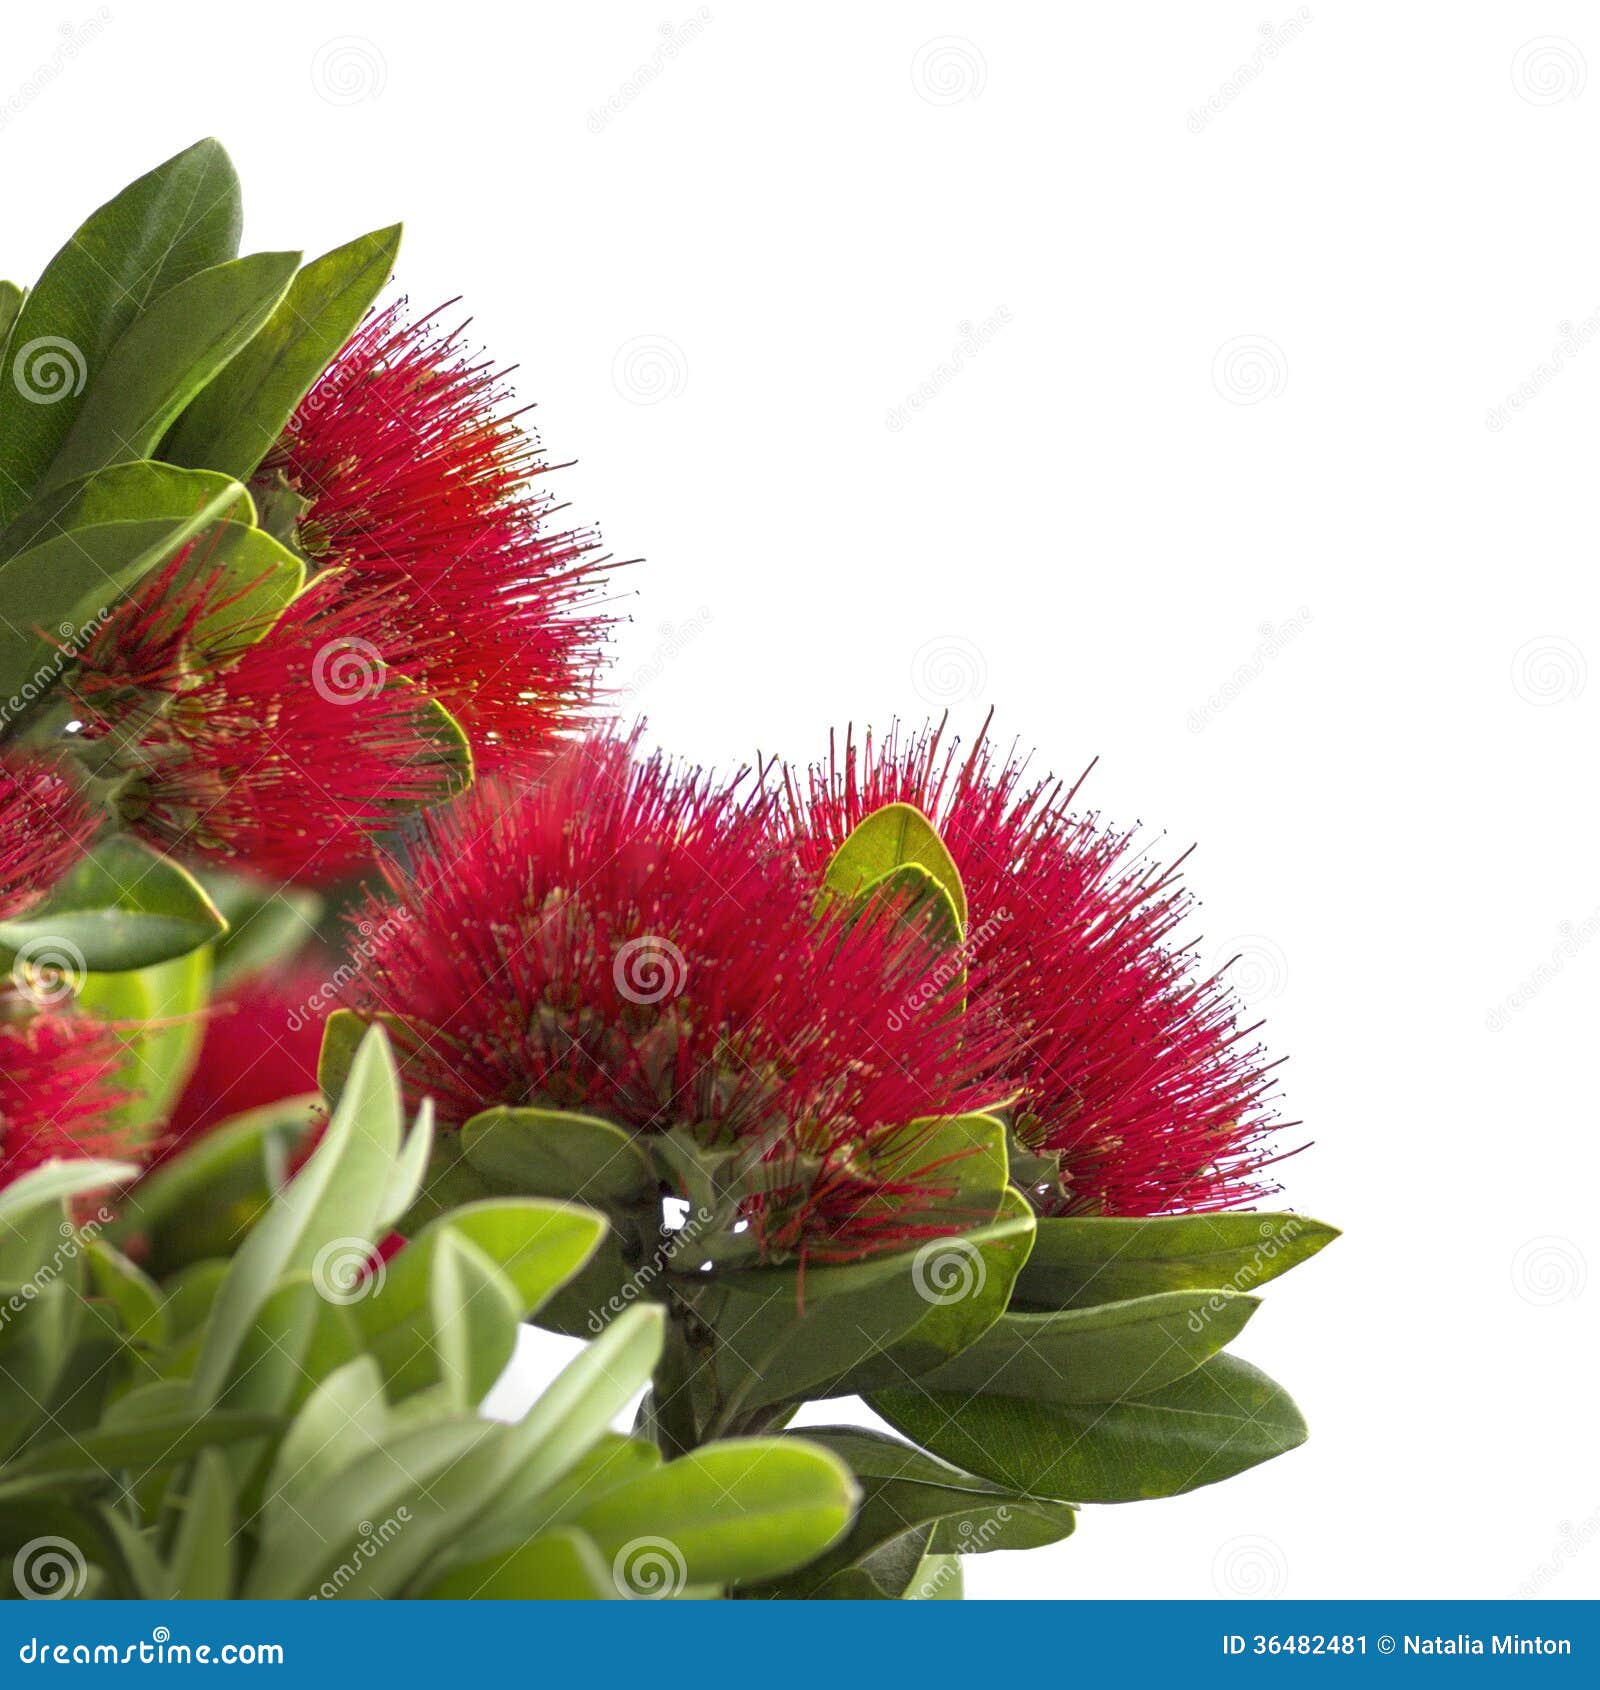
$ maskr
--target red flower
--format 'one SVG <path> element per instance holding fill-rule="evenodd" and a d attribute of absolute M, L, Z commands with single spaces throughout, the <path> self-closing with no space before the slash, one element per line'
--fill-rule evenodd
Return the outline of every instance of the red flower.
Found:
<path fill-rule="evenodd" d="M 137 1148 L 116 1121 L 114 1110 L 126 1098 L 115 1089 L 114 1074 L 122 1050 L 114 1030 L 90 1016 L 51 1007 L 34 1009 L 22 997 L 8 993 L 0 999 L 0 1188 L 51 1159 L 136 1156 Z"/>
<path fill-rule="evenodd" d="M 191 675 L 182 664 L 183 631 L 220 607 L 199 577 L 182 581 L 168 569 L 126 604 L 85 653 L 72 682 L 88 723 L 81 733 L 86 745 L 101 744 L 127 778 L 117 798 L 121 822 L 161 847 L 185 855 L 239 862 L 261 876 L 321 883 L 346 875 L 371 860 L 373 836 L 398 814 L 444 793 L 455 748 L 442 739 L 421 695 L 385 664 L 391 642 L 379 594 L 350 600 L 333 574 L 322 577 L 295 599 L 265 635 L 222 666 Z M 160 714 L 146 709 L 145 700 L 171 694 Z"/>
<path fill-rule="evenodd" d="M 767 798 L 631 757 L 631 746 L 614 742 L 568 757 L 541 786 L 521 798 L 488 788 L 447 816 L 430 818 L 413 866 L 387 870 L 405 919 L 377 903 L 362 914 L 374 937 L 355 1000 L 360 1009 L 402 1017 L 412 1098 L 431 1094 L 446 1127 L 496 1103 L 593 1112 L 645 1135 L 688 1127 L 702 1146 L 752 1146 L 771 1191 L 743 1210 L 766 1254 L 841 1260 L 953 1228 L 930 1211 L 930 1200 L 949 1191 L 936 1167 L 916 1167 L 886 1178 L 872 1160 L 913 1119 L 961 1112 L 984 1101 L 976 1077 L 994 1053 L 965 1015 L 958 985 L 934 993 L 918 1015 L 895 1014 L 927 967 L 924 940 L 889 912 L 853 923 L 814 916 L 815 892 L 785 849 L 774 847 Z"/>
<path fill-rule="evenodd" d="M 590 701 L 604 620 L 579 612 L 604 568 L 591 533 L 548 526 L 557 505 L 535 485 L 547 469 L 536 440 L 519 428 L 503 373 L 471 358 L 458 331 L 442 332 L 431 317 L 408 324 L 402 302 L 376 315 L 353 337 L 302 403 L 257 479 L 264 501 L 287 488 L 303 506 L 298 525 L 299 545 L 314 564 L 341 566 L 347 594 L 383 589 L 395 634 L 391 659 L 440 700 L 463 727 L 483 770 L 527 770 L 545 760 Z"/>
<path fill-rule="evenodd" d="M 64 775 L 49 764 L 8 755 L 0 759 L 0 919 L 13 917 L 37 902 L 82 853 L 96 828 L 97 822 Z"/>
<path fill-rule="evenodd" d="M 1248 1203 L 1272 1189 L 1258 1177 L 1270 1160 L 1272 1072 L 1223 979 L 1197 974 L 1192 954 L 1172 937 L 1192 905 L 1172 868 L 1149 864 L 1126 834 L 1069 809 L 1078 791 L 1049 779 L 1027 784 L 1024 761 L 996 758 L 982 735 L 965 761 L 940 746 L 942 731 L 925 729 L 902 742 L 897 729 L 882 743 L 847 744 L 805 781 L 789 780 L 791 810 L 802 859 L 814 876 L 861 818 L 887 802 L 910 802 L 936 823 L 961 874 L 969 905 L 968 947 L 986 966 L 973 994 L 1011 1032 L 1020 1054 L 1007 1063 L 1007 1077 L 1022 1093 L 1017 1127 L 1025 1144 L 1060 1152 L 1068 1212 L 1132 1215 L 1212 1211 Z"/>
<path fill-rule="evenodd" d="M 308 963 L 285 970 L 253 975 L 237 982 L 211 1003 L 192 1069 L 170 1113 L 156 1159 L 165 1161 L 232 1116 L 317 1090 L 317 1065 L 326 1006 L 321 995 L 328 989 L 326 971 Z"/>

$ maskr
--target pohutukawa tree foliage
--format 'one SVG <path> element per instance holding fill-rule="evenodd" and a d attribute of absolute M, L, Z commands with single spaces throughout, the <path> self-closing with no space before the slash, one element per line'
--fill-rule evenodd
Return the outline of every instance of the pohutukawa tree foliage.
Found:
<path fill-rule="evenodd" d="M 960 1594 L 960 1555 L 1057 1541 L 1084 1504 L 1165 1496 L 1224 1478 L 1300 1443 L 1305 1426 L 1281 1387 L 1228 1353 L 1265 1284 L 1336 1236 L 1302 1214 L 1256 1212 L 1283 1151 L 1273 1066 L 1225 978 L 1201 973 L 1181 937 L 1190 903 L 1176 876 L 1016 755 L 946 749 L 942 728 L 845 742 L 823 765 L 717 776 L 652 753 L 604 713 L 607 561 L 592 529 L 564 521 L 508 371 L 479 355 L 456 314 L 383 303 L 401 232 L 385 228 L 305 264 L 292 252 L 239 256 L 239 186 L 222 148 L 204 141 L 141 178 L 88 218 L 30 291 L 0 283 L 0 967 L 0 1274 L 21 1312 L 0 1324 L 0 1552 L 63 1539 L 76 1595 L 929 1596 Z M 480 1416 L 525 1319 L 591 1344 L 515 1427 Z M 786 1429 L 804 1404 L 860 1397 L 893 1429 Z M 629 1560 L 640 1538 L 666 1547 L 643 1575 Z M 647 1385 L 629 1433 L 607 1425 Z"/>

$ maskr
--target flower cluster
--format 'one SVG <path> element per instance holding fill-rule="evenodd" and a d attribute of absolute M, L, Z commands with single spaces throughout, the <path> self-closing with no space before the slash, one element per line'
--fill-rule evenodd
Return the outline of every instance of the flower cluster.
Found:
<path fill-rule="evenodd" d="M 961 875 L 984 971 L 973 989 L 982 1006 L 1007 1032 L 1002 1088 L 1018 1095 L 1017 1127 L 1023 1144 L 1058 1155 L 1062 1188 L 1049 1205 L 1070 1212 L 1126 1215 L 1198 1212 L 1235 1207 L 1263 1195 L 1261 1171 L 1270 1161 L 1272 1073 L 1224 978 L 1196 973 L 1193 956 L 1173 940 L 1192 903 L 1177 868 L 1148 862 L 1131 837 L 1072 807 L 1078 790 L 1052 779 L 1028 780 L 1024 759 L 996 754 L 982 733 L 965 759 L 930 728 L 836 747 L 826 762 L 787 779 L 789 818 L 801 858 L 815 874 L 861 818 L 887 802 L 909 802 L 935 821 Z"/>
<path fill-rule="evenodd" d="M 353 998 L 363 1013 L 395 1015 L 413 1093 L 432 1096 L 447 1127 L 497 1103 L 595 1113 L 643 1135 L 688 1128 L 702 1145 L 748 1146 L 764 1172 L 746 1213 L 767 1253 L 843 1259 L 951 1228 L 926 1212 L 947 1189 L 948 1172 L 887 1151 L 904 1148 L 907 1124 L 991 1102 L 982 1082 L 997 1054 L 952 982 L 911 1022 L 894 1029 L 891 1011 L 930 963 L 926 933 L 891 906 L 853 918 L 817 911 L 817 886 L 775 837 L 767 795 L 636 757 L 628 742 L 602 741 L 568 757 L 542 784 L 519 796 L 491 788 L 426 827 L 423 848 L 386 870 L 387 891 L 410 911 L 368 959 Z M 363 914 L 376 928 L 381 905 Z"/>

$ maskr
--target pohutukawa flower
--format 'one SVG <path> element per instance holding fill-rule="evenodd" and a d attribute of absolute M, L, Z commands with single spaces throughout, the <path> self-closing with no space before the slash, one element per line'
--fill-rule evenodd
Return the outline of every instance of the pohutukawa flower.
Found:
<path fill-rule="evenodd" d="M 898 731 L 830 752 L 828 763 L 787 781 L 790 816 L 802 860 L 815 876 L 858 821 L 886 802 L 915 805 L 937 825 L 963 879 L 969 906 L 968 948 L 985 963 L 972 989 L 980 1005 L 1011 1031 L 1017 1053 L 1006 1062 L 1007 1081 L 1020 1093 L 1015 1120 L 1023 1145 L 1059 1154 L 1063 1191 L 1035 1191 L 1042 1208 L 1124 1216 L 1213 1211 L 1247 1203 L 1275 1189 L 1260 1178 L 1271 1160 L 1273 1073 L 1224 978 L 1198 973 L 1192 954 L 1173 937 L 1192 906 L 1177 869 L 1148 863 L 1132 837 L 1071 808 L 1078 790 L 1051 779 L 1029 782 L 1024 760 L 994 755 L 983 733 L 965 760 L 941 745 L 942 729 L 924 729 L 903 740 Z"/>
<path fill-rule="evenodd" d="M 742 1212 L 767 1258 L 847 1259 L 963 1225 L 935 1211 L 950 1191 L 949 1167 L 877 1160 L 915 1120 L 958 1113 L 985 1101 L 977 1080 L 994 1065 L 993 1044 L 967 1016 L 957 981 L 927 998 L 915 1015 L 895 1014 L 928 966 L 925 936 L 891 909 L 853 921 L 816 910 L 816 892 L 786 849 L 775 848 L 766 796 L 632 756 L 629 744 L 611 742 L 570 755 L 524 797 L 486 787 L 449 815 L 429 817 L 411 867 L 389 866 L 389 889 L 410 917 L 397 922 L 376 903 L 363 916 L 376 937 L 353 1001 L 363 1012 L 397 1015 L 412 1099 L 431 1094 L 447 1128 L 496 1103 L 594 1113 L 644 1136 L 685 1128 L 702 1147 L 748 1147 L 763 1176 Z"/>
<path fill-rule="evenodd" d="M 65 1007 L 36 1008 L 19 994 L 0 993 L 0 1188 L 53 1158 L 122 1157 L 135 1152 L 114 1111 L 125 1098 L 115 1085 L 115 1070 L 123 1048 L 114 1030 L 99 1020 Z"/>
<path fill-rule="evenodd" d="M 0 759 L 0 919 L 14 916 L 36 904 L 79 856 L 95 830 L 96 820 L 65 775 L 48 762 L 8 755 Z"/>
<path fill-rule="evenodd" d="M 317 1066 L 322 1034 L 321 994 L 327 989 L 327 971 L 311 962 L 248 976 L 214 999 L 209 1008 L 193 1065 L 167 1120 L 157 1151 L 159 1161 L 176 1154 L 232 1116 L 317 1091 Z"/>
<path fill-rule="evenodd" d="M 458 331 L 441 331 L 434 315 L 409 323 L 403 301 L 377 314 L 352 338 L 300 406 L 260 473 L 256 488 L 265 508 L 288 499 L 300 548 L 313 564 L 339 566 L 347 594 L 383 589 L 394 635 L 390 658 L 447 707 L 466 732 L 481 769 L 526 772 L 545 760 L 589 704 L 605 620 L 584 610 L 606 566 L 593 533 L 552 524 L 557 505 L 538 485 L 548 467 L 535 438 L 520 428 L 504 373 L 473 359 Z"/>
<path fill-rule="evenodd" d="M 104 774 L 118 776 L 114 802 L 121 823 L 166 850 L 224 862 L 238 860 L 259 875 L 308 882 L 334 881 L 371 861 L 374 835 L 392 824 L 397 814 L 444 794 L 458 752 L 414 686 L 385 662 L 389 641 L 379 594 L 351 600 L 331 572 L 300 593 L 265 635 L 221 666 L 190 673 L 181 660 L 181 629 L 215 610 L 201 581 L 188 587 L 196 602 L 172 605 L 166 576 L 128 602 L 84 653 L 71 681 L 84 718 L 80 735 L 87 752 L 103 745 Z M 144 710 L 141 697 L 161 699 L 161 710 Z"/>

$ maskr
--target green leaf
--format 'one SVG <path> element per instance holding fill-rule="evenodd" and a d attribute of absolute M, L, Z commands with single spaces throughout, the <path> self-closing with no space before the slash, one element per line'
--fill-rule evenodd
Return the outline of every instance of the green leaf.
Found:
<path fill-rule="evenodd" d="M 392 1420 L 384 1394 L 381 1373 L 373 1357 L 364 1354 L 325 1376 L 310 1394 L 281 1441 L 264 1495 L 267 1506 L 294 1511 L 316 1495 L 336 1474 L 360 1458 L 382 1448 Z"/>
<path fill-rule="evenodd" d="M 115 1242 L 144 1239 L 152 1271 L 163 1278 L 185 1266 L 214 1257 L 231 1255 L 283 1183 L 293 1149 L 312 1124 L 315 1095 L 307 1094 L 260 1107 L 222 1122 L 141 1180 L 121 1203 L 118 1220 L 107 1233 Z"/>
<path fill-rule="evenodd" d="M 86 1194 L 105 1190 L 126 1182 L 139 1172 L 137 1164 L 101 1159 L 44 1163 L 0 1190 L 0 1234 L 14 1231 L 25 1217 L 40 1210 L 58 1211 L 63 1203 Z"/>
<path fill-rule="evenodd" d="M 157 1348 L 166 1341 L 165 1307 L 160 1288 L 134 1264 L 101 1239 L 95 1239 L 87 1248 L 90 1279 L 96 1293 L 114 1308 L 123 1335 L 131 1342 Z"/>
<path fill-rule="evenodd" d="M 429 1369 L 442 1382 L 457 1408 L 475 1408 L 499 1378 L 513 1355 L 522 1308 L 516 1289 L 486 1254 L 455 1231 L 445 1227 L 433 1248 L 429 1289 L 433 1332 Z"/>
<path fill-rule="evenodd" d="M 8 346 L 11 331 L 24 300 L 24 292 L 18 285 L 8 280 L 0 280 L 0 369 L 3 369 L 6 361 L 4 355 Z"/>
<path fill-rule="evenodd" d="M 201 507 L 215 511 L 216 518 L 253 527 L 256 519 L 255 505 L 244 485 L 209 471 L 183 469 L 151 459 L 120 462 L 42 493 L 23 510 L 0 537 L 0 560 L 19 554 L 45 538 L 57 538 L 73 530 L 134 521 L 184 521 Z"/>
<path fill-rule="evenodd" d="M 260 1438 L 275 1431 L 281 1423 L 269 1415 L 217 1413 L 196 1421 L 182 1418 L 137 1419 L 125 1425 L 102 1424 L 100 1428 L 36 1446 L 5 1465 L 4 1481 L 44 1479 L 59 1483 L 84 1477 L 103 1483 L 108 1471 L 126 1468 L 141 1473 L 182 1465 L 204 1448 Z"/>
<path fill-rule="evenodd" d="M 455 1569 L 424 1588 L 419 1594 L 431 1599 L 510 1599 L 555 1600 L 617 1599 L 621 1596 L 611 1575 L 610 1569 L 591 1539 L 579 1531 L 564 1528 L 533 1539 L 508 1554 L 474 1565 Z"/>
<path fill-rule="evenodd" d="M 948 1461 L 1026 1494 L 1064 1496 L 1079 1502 L 1119 1502 L 1177 1494 L 1225 1479 L 1299 1445 L 1306 1437 L 1305 1423 L 1284 1390 L 1248 1364 L 1221 1354 L 1160 1391 L 1118 1403 L 1070 1405 L 909 1389 L 884 1390 L 870 1397 L 870 1406 L 896 1429 Z"/>
<path fill-rule="evenodd" d="M 1070 1404 L 1102 1403 L 1150 1393 L 1189 1373 L 1239 1335 L 1259 1300 L 1227 1291 L 1188 1291 L 1161 1294 L 1087 1308 L 1041 1313 L 1006 1313 L 969 1347 L 918 1381 L 927 1390 L 994 1394 Z"/>
<path fill-rule="evenodd" d="M 884 1595 L 899 1596 L 929 1546 L 964 1552 L 1025 1549 L 1059 1541 L 1074 1529 L 1076 1510 L 1071 1503 L 1029 1497 L 956 1469 L 922 1451 L 876 1432 L 845 1427 L 804 1429 L 803 1436 L 840 1456 L 855 1476 L 863 1496 L 847 1536 L 826 1555 L 760 1595 L 803 1596 L 833 1594 L 821 1588 L 839 1572 L 862 1566 Z M 914 1536 L 899 1588 L 878 1558 L 910 1533 Z M 904 1545 L 888 1559 L 897 1563 L 908 1556 Z"/>
<path fill-rule="evenodd" d="M 823 884 L 828 891 L 852 901 L 904 865 L 912 865 L 926 872 L 941 887 L 955 907 L 961 932 L 966 931 L 968 909 L 959 871 L 933 824 L 911 804 L 889 803 L 863 818 L 835 852 L 824 873 Z"/>
<path fill-rule="evenodd" d="M 219 993 L 235 981 L 275 964 L 286 964 L 315 937 L 324 901 L 316 894 L 297 888 L 269 886 L 237 875 L 206 870 L 197 875 L 230 927 L 215 949 L 215 984 Z M 304 1019 L 316 1019 L 318 1005 L 309 1004 L 299 1007 Z"/>
<path fill-rule="evenodd" d="M 373 1028 L 358 1049 L 346 1090 L 322 1139 L 299 1174 L 251 1233 L 234 1259 L 219 1293 L 193 1382 L 193 1399 L 198 1407 L 209 1407 L 219 1395 L 254 1319 L 281 1278 L 313 1269 L 320 1249 L 373 1238 L 383 1193 L 399 1152 L 401 1118 L 398 1077 L 385 1035 Z"/>
<path fill-rule="evenodd" d="M 462 1150 L 470 1165 L 508 1190 L 605 1206 L 636 1203 L 653 1195 L 657 1184 L 645 1159 L 630 1133 L 598 1118 L 561 1111 L 496 1106 L 469 1119 L 461 1129 Z"/>
<path fill-rule="evenodd" d="M 824 1552 L 846 1529 L 858 1495 L 846 1465 L 821 1448 L 787 1437 L 781 1440 L 730 1440 L 703 1447 L 593 1501 L 570 1521 L 592 1539 L 624 1590 L 631 1595 L 677 1594 L 688 1584 L 712 1584 L 777 1577 Z"/>
<path fill-rule="evenodd" d="M 111 972 L 140 969 L 187 954 L 225 931 L 223 919 L 193 876 L 175 862 L 128 836 L 112 835 L 82 858 L 45 900 L 22 917 L 0 924 L 0 951 L 23 957 L 60 953 L 69 959 L 69 972 L 81 969 Z"/>
<path fill-rule="evenodd" d="M 205 139 L 143 176 L 93 213 L 54 257 L 24 303 L 14 327 L 0 390 L 0 438 L 5 442 L 6 470 L 0 477 L 0 528 L 10 521 L 43 476 L 78 415 L 87 382 L 101 373 L 112 347 L 151 302 L 191 275 L 234 257 L 243 220 L 237 178 L 219 142 Z M 40 366 L 52 350 L 62 362 Z M 17 364 L 29 357 L 19 378 Z"/>
<path fill-rule="evenodd" d="M 180 464 L 203 465 L 247 479 L 255 471 L 300 402 L 358 325 L 392 272 L 401 239 L 399 224 L 363 236 L 305 265 L 268 322 L 243 351 L 190 403 L 163 447 L 163 455 Z"/>
<path fill-rule="evenodd" d="M 924 1557 L 905 1592 L 906 1600 L 961 1600 L 964 1595 L 964 1576 L 959 1554 L 933 1553 Z"/>
<path fill-rule="evenodd" d="M 928 1241 L 917 1253 L 918 1279 L 927 1308 L 919 1320 L 884 1351 L 868 1356 L 863 1363 L 829 1385 L 829 1395 L 856 1394 L 918 1378 L 948 1361 L 980 1339 L 1006 1311 L 1018 1272 L 1026 1260 L 1034 1237 L 1034 1216 L 1025 1199 L 1014 1191 L 1007 1192 L 1001 1219 L 990 1225 L 961 1235 Z"/>
<path fill-rule="evenodd" d="M 1034 1251 L 1017 1284 L 1018 1302 L 1030 1307 L 1086 1306 L 1163 1292 L 1222 1286 L 1247 1292 L 1290 1270 L 1339 1236 L 1337 1230 L 1311 1218 L 1290 1213 L 1225 1213 L 1209 1215 L 1138 1218 L 1097 1217 L 1041 1219 Z"/>
<path fill-rule="evenodd" d="M 171 1596 L 187 1600 L 222 1600 L 233 1595 L 235 1520 L 233 1489 L 226 1461 L 216 1449 L 207 1449 L 200 1454 L 177 1501 L 181 1514 L 169 1568 L 172 1578 Z"/>
<path fill-rule="evenodd" d="M 232 507 L 234 483 L 222 482 L 209 499 L 181 519 L 109 521 L 41 540 L 0 569 L 0 696 L 27 699 L 49 690 L 71 661 L 70 651 L 109 616 L 129 591 Z"/>
<path fill-rule="evenodd" d="M 917 1324 L 929 1306 L 917 1252 L 873 1257 L 852 1265 L 807 1270 L 802 1291 L 799 1272 L 783 1267 L 673 1279 L 674 1290 L 718 1339 L 711 1350 L 709 1384 L 718 1407 L 710 1429 L 727 1431 L 757 1408 L 803 1397 L 830 1394 L 830 1382 L 846 1379 Z"/>
<path fill-rule="evenodd" d="M 175 284 L 128 326 L 95 371 L 75 419 L 41 484 L 46 489 L 120 461 L 152 455 L 165 432 L 187 404 L 264 325 L 291 282 L 300 254 L 273 251 L 216 264 Z"/>

